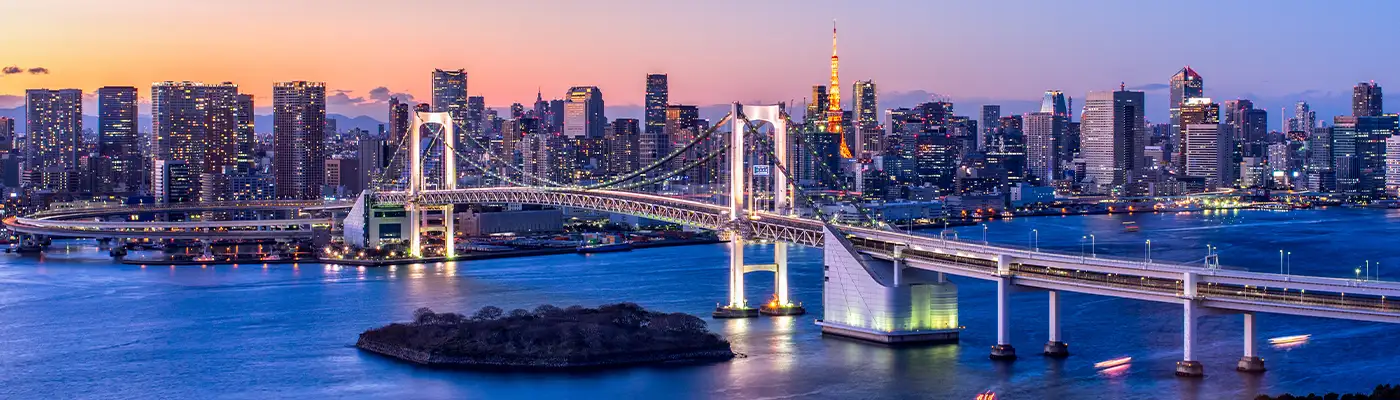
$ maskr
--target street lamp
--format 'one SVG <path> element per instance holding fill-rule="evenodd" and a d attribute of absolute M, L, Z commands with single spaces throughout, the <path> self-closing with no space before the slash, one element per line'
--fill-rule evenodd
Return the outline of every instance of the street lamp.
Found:
<path fill-rule="evenodd" d="M 1286 253 L 1285 264 L 1285 274 L 1290 274 L 1291 272 L 1291 251 L 1290 251 Z"/>
<path fill-rule="evenodd" d="M 985 223 L 981 225 L 984 229 L 984 245 L 985 245 L 989 244 L 988 239 L 988 234 L 987 236 L 989 226 Z"/>
<path fill-rule="evenodd" d="M 1355 271 L 1356 276 L 1356 280 L 1358 280 L 1359 282 L 1360 278 L 1361 268 L 1356 268 Z"/>
<path fill-rule="evenodd" d="M 1145 269 L 1151 262 L 1150 252 L 1151 246 L 1151 242 L 1149 238 L 1145 243 Z"/>
<path fill-rule="evenodd" d="M 1285 272 L 1285 251 L 1281 249 L 1279 252 L 1279 260 L 1280 274 L 1284 274 Z"/>
<path fill-rule="evenodd" d="M 1031 232 L 1031 238 L 1029 238 L 1031 246 L 1035 251 L 1039 252 L 1038 243 L 1038 229 L 1033 229 Z"/>
<path fill-rule="evenodd" d="M 1090 247 L 1091 255 L 1093 258 L 1097 258 L 1096 253 L 1096 236 L 1093 234 L 1089 234 L 1088 237 L 1089 237 L 1091 246 Z"/>

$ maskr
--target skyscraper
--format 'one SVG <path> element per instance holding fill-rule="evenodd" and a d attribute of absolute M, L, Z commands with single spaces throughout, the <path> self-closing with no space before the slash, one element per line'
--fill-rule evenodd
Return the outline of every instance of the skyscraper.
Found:
<path fill-rule="evenodd" d="M 1352 116 L 1357 117 L 1372 117 L 1382 115 L 1382 88 L 1373 81 L 1358 83 L 1354 88 L 1352 103 L 1352 107 L 1353 111 Z"/>
<path fill-rule="evenodd" d="M 1081 129 L 1081 154 L 1086 164 L 1086 178 L 1094 185 L 1086 185 L 1086 190 L 1091 193 L 1109 193 L 1122 188 L 1127 182 L 1128 175 L 1134 168 L 1141 149 L 1138 145 L 1145 129 L 1143 116 L 1144 96 L 1143 92 L 1123 90 L 1111 92 L 1089 92 L 1085 105 Z"/>
<path fill-rule="evenodd" d="M 468 76 L 464 69 L 450 70 L 435 69 L 432 74 L 432 112 L 448 112 L 455 121 L 461 123 L 467 121 L 468 104 L 467 83 Z"/>
<path fill-rule="evenodd" d="M 979 145 L 979 149 L 985 148 L 990 141 L 993 132 L 997 131 L 1001 110 L 1000 105 L 983 105 L 981 113 L 981 136 L 978 141 Z"/>
<path fill-rule="evenodd" d="M 879 120 L 876 89 L 876 84 L 871 80 L 857 81 L 853 83 L 853 88 L 854 104 L 853 109 L 856 120 L 855 126 L 860 130 L 875 129 L 879 124 Z"/>
<path fill-rule="evenodd" d="M 607 138 L 608 145 L 609 175 L 619 175 L 638 170 L 641 166 L 639 149 L 640 143 L 639 121 L 635 119 L 616 119 L 611 123 Z"/>
<path fill-rule="evenodd" d="M 690 105 L 683 105 L 673 104 L 667 106 L 666 113 L 665 136 L 670 141 L 667 145 L 667 153 L 682 148 L 694 140 L 699 134 L 701 129 L 699 125 L 700 120 L 698 107 Z M 698 167 L 684 173 L 677 179 L 683 184 L 699 184 L 704 183 L 702 171 Z M 697 145 L 678 157 L 675 165 L 685 165 L 690 162 L 699 159 L 704 150 Z"/>
<path fill-rule="evenodd" d="M 1057 116 L 1068 118 L 1070 114 L 1069 107 L 1065 95 L 1060 90 L 1047 90 L 1044 94 L 1040 109 L 1041 113 L 1051 113 Z"/>
<path fill-rule="evenodd" d="M 1037 179 L 1040 186 L 1048 186 L 1055 179 L 1060 178 L 1059 167 L 1062 161 L 1060 157 L 1066 122 L 1065 117 L 1051 112 L 1026 113 L 1022 119 L 1025 148 L 1025 170 L 1028 176 Z"/>
<path fill-rule="evenodd" d="M 120 191 L 135 191 L 139 188 L 143 179 L 141 175 L 143 160 L 137 146 L 137 89 L 133 87 L 103 87 L 98 89 L 98 133 L 97 152 L 105 171 L 94 177 L 98 192 L 105 193 Z"/>
<path fill-rule="evenodd" d="M 152 122 L 154 158 L 169 161 L 181 161 L 179 168 L 189 174 L 190 190 L 195 198 L 207 198 L 203 184 L 212 181 L 204 176 L 224 173 L 224 167 L 237 167 L 240 139 L 238 86 L 229 82 L 214 84 L 184 81 L 180 82 L 159 82 L 152 85 Z M 152 170 L 152 180 L 159 174 L 166 172 Z M 323 129 L 324 123 L 317 125 L 318 132 Z M 214 195 L 211 187 L 209 195 Z M 172 162 L 165 165 L 178 165 Z"/>
<path fill-rule="evenodd" d="M 389 101 L 389 114 L 388 118 L 389 130 L 389 135 L 386 139 L 392 143 L 404 137 L 409 132 L 410 116 L 410 106 L 408 103 L 400 102 L 397 97 L 391 97 Z"/>
<path fill-rule="evenodd" d="M 276 183 L 275 193 L 279 199 L 318 199 L 325 178 L 324 163 L 326 156 L 323 127 L 326 116 L 325 84 L 321 82 L 289 81 L 276 83 L 273 89 L 274 127 L 274 171 Z"/>
<path fill-rule="evenodd" d="M 604 112 L 604 102 L 602 93 L 597 87 L 591 86 L 571 87 L 566 96 L 564 108 L 563 133 L 565 137 L 572 138 L 586 137 L 591 138 L 602 138 L 607 121 Z"/>
<path fill-rule="evenodd" d="M 666 108 L 669 103 L 668 75 L 664 74 L 647 74 L 646 79 L 645 108 L 645 127 L 644 134 L 654 138 L 650 140 L 657 140 L 663 133 L 666 123 Z"/>
<path fill-rule="evenodd" d="M 246 174 L 253 173 L 257 167 L 255 157 L 257 142 L 255 130 L 254 97 L 248 94 L 239 94 L 236 99 L 236 117 L 238 129 L 238 142 L 237 169 L 239 173 Z"/>
<path fill-rule="evenodd" d="M 1360 166 L 1358 151 L 1358 117 L 1348 116 L 1336 116 L 1331 131 L 1331 152 L 1336 185 L 1335 190 L 1341 192 L 1356 192 L 1360 184 L 1359 170 Z"/>
<path fill-rule="evenodd" d="M 15 135 L 15 123 L 14 119 L 6 117 L 0 117 L 0 155 L 11 153 L 13 150 Z"/>
<path fill-rule="evenodd" d="M 826 120 L 826 111 L 829 98 L 827 92 L 827 87 L 824 85 L 814 85 L 812 88 L 812 98 L 805 111 L 804 119 L 804 123 L 814 128 L 825 129 Z"/>
<path fill-rule="evenodd" d="M 839 59 L 837 55 L 837 34 L 835 22 L 833 20 L 833 34 L 832 55 L 830 60 L 831 66 L 831 73 L 826 112 L 826 133 L 839 135 L 839 153 L 842 159 L 852 158 L 853 156 L 844 134 L 844 113 L 841 107 L 839 87 Z"/>
<path fill-rule="evenodd" d="M 37 188 L 59 191 L 73 190 L 70 180 L 71 174 L 77 172 L 78 155 L 77 150 L 81 145 L 82 119 L 82 91 L 78 89 L 49 90 L 45 89 L 31 89 L 26 91 L 26 124 L 25 157 L 31 170 L 38 173 Z"/>
<path fill-rule="evenodd" d="M 1390 115 L 1357 117 L 1356 126 L 1357 182 L 1357 192 L 1374 197 L 1385 196 L 1385 186 L 1387 149 L 1386 144 L 1387 139 L 1400 133 L 1400 119 L 1395 114 Z"/>
<path fill-rule="evenodd" d="M 466 121 L 465 124 L 469 134 L 479 139 L 485 137 L 485 130 L 483 126 L 483 120 L 485 108 L 483 96 L 469 96 L 467 103 Z M 539 101 L 535 107 L 539 108 Z M 548 103 L 544 103 L 546 109 Z"/>
<path fill-rule="evenodd" d="M 1210 98 L 1194 97 L 1186 99 L 1181 103 L 1176 111 L 1175 122 L 1180 127 L 1192 124 L 1219 124 L 1221 120 L 1220 105 L 1213 102 Z M 1186 175 L 1186 165 L 1188 141 L 1183 129 L 1176 137 L 1174 159 L 1178 161 L 1176 165 L 1178 174 Z M 1231 119 L 1229 123 L 1243 126 L 1245 115 L 1242 111 L 1229 118 L 1240 118 L 1238 121 Z M 1231 115 L 1227 108 L 1227 117 Z M 1241 103 L 1235 103 L 1238 108 Z M 1228 153 L 1233 154 L 1233 149 Z"/>
<path fill-rule="evenodd" d="M 1189 66 L 1185 66 L 1177 73 L 1171 77 L 1169 82 L 1170 90 L 1168 102 L 1171 127 L 1169 134 L 1172 139 L 1177 141 L 1178 146 L 1184 146 L 1184 141 L 1180 135 L 1182 124 L 1180 117 L 1180 109 L 1187 99 L 1193 98 L 1204 97 L 1203 86 L 1203 81 L 1200 75 Z"/>

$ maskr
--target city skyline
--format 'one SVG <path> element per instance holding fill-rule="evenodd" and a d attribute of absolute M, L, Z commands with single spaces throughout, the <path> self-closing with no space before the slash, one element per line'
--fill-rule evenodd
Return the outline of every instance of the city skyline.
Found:
<path fill-rule="evenodd" d="M 549 3 L 549 12 L 530 13 L 531 22 L 510 11 L 518 4 L 437 4 L 441 15 L 464 15 L 464 36 L 493 39 L 443 43 L 426 52 L 402 44 L 411 37 L 444 37 L 436 26 L 404 18 L 413 9 L 371 4 L 322 10 L 314 4 L 290 4 L 284 12 L 323 11 L 326 18 L 298 27 L 266 26 L 233 39 L 216 37 L 221 27 L 237 29 L 239 23 L 263 18 L 274 10 L 272 2 L 255 2 L 232 9 L 203 4 L 174 9 L 150 2 L 113 7 L 104 3 L 65 8 L 21 4 L 18 14 L 34 17 L 5 24 L 8 57 L 0 63 L 20 70 L 0 78 L 0 109 L 21 107 L 25 88 L 77 88 L 92 94 L 100 86 L 136 86 L 170 80 L 233 81 L 254 95 L 260 105 L 270 104 L 272 82 L 301 79 L 327 82 L 329 112 L 385 120 L 384 103 L 391 94 L 418 102 L 431 102 L 431 70 L 464 68 L 472 77 L 470 96 L 482 96 L 492 108 L 527 102 L 539 90 L 559 99 L 570 86 L 597 86 L 610 95 L 611 108 L 637 111 L 607 112 L 610 117 L 642 118 L 646 73 L 668 73 L 672 103 L 707 105 L 736 101 L 801 103 L 813 84 L 826 82 L 828 49 L 825 37 L 833 16 L 841 22 L 844 81 L 873 80 L 879 84 L 882 109 L 927 100 L 935 93 L 960 104 L 959 113 L 969 113 L 981 104 L 1003 104 L 1009 113 L 1033 112 L 1037 97 L 1047 89 L 1059 89 L 1074 98 L 1121 83 L 1147 92 L 1147 117 L 1156 123 L 1166 121 L 1166 83 L 1172 72 L 1188 64 L 1211 80 L 1206 96 L 1218 99 L 1250 98 L 1261 108 L 1277 111 L 1297 100 L 1308 100 L 1321 115 L 1344 115 L 1354 83 L 1373 80 L 1382 85 L 1397 79 L 1384 52 L 1365 51 L 1366 41 L 1344 41 L 1321 27 L 1342 23 L 1363 6 L 1369 14 L 1398 6 L 1385 3 L 1322 5 L 1296 3 L 1265 9 L 1248 4 L 1221 4 L 1200 15 L 1199 36 L 1222 38 L 1220 45 L 1202 52 L 1196 44 L 1162 40 L 1173 18 L 1135 20 L 1132 15 L 1171 15 L 1192 7 L 1079 3 L 1060 6 L 1024 3 L 1011 12 L 954 4 L 896 3 L 910 12 L 878 13 L 883 7 L 838 4 L 808 8 L 779 3 L 761 4 L 717 30 L 706 16 L 725 12 L 725 4 L 679 5 L 655 11 L 620 3 L 605 12 L 582 5 Z M 148 29 L 112 29 L 107 14 L 128 17 L 135 27 L 157 18 L 203 27 L 168 36 Z M 104 36 L 20 34 L 43 20 L 82 23 L 85 31 L 130 32 Z M 1266 54 L 1299 54 L 1299 47 L 1353 55 L 1357 62 L 1335 63 L 1324 57 L 1292 57 L 1288 63 L 1270 62 Z M 1012 21 L 1034 17 L 1044 22 L 1030 26 L 1008 22 L 1005 28 L 963 35 L 980 16 Z M 552 27 L 578 17 L 625 18 L 638 24 L 570 25 L 568 36 Z M 1047 25 L 1062 30 L 1065 40 L 1040 46 L 1024 46 Z M 1397 28 L 1365 23 L 1349 34 L 1393 37 Z M 317 41 L 312 51 L 270 39 L 288 34 Z M 1286 27 L 1266 23 L 1279 17 L 1307 15 L 1314 22 Z M 968 17 L 940 20 L 940 24 L 920 24 L 910 21 L 936 13 Z M 1143 50 L 1121 58 L 1102 50 L 1122 48 L 1127 42 Z M 931 35 L 945 35 L 954 40 L 918 41 L 919 47 L 899 44 Z M 229 50 L 216 53 L 211 46 L 182 47 L 202 40 Z M 694 62 L 697 54 L 706 60 L 756 60 L 762 62 Z M 386 19 L 388 30 L 363 28 Z M 212 10 L 194 22 L 179 17 Z M 1055 63 L 1024 63 L 1025 58 L 1054 59 Z M 753 46 L 729 46 L 740 38 L 752 41 Z M 765 21 L 765 15 L 793 15 L 778 21 Z M 118 51 L 108 42 L 116 40 L 132 51 Z M 984 51 L 1014 45 L 1018 52 Z M 570 60 L 567 67 L 540 59 Z M 698 18 L 661 18 L 678 13 Z M 150 100 L 142 92 L 143 115 Z M 1232 42 L 1226 37 L 1255 38 Z"/>

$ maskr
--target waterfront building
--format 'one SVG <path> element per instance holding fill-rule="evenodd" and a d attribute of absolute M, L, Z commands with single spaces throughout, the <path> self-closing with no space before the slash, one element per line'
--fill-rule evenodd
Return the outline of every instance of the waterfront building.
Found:
<path fill-rule="evenodd" d="M 1357 192 L 1361 194 L 1376 197 L 1384 196 L 1386 179 L 1387 139 L 1400 133 L 1400 119 L 1396 115 L 1392 115 L 1356 117 L 1356 132 Z"/>
<path fill-rule="evenodd" d="M 1060 177 L 1059 169 L 1062 152 L 1060 148 L 1064 139 L 1065 118 L 1053 112 L 1038 112 L 1025 114 L 1022 120 L 1023 124 L 1023 135 L 1025 146 L 1025 168 L 1028 182 L 1041 186 L 1048 186 L 1050 182 Z"/>
<path fill-rule="evenodd" d="M 189 202 L 195 200 L 195 180 L 192 176 L 188 161 L 183 160 L 163 159 L 153 159 L 152 192 L 157 202 L 164 203 L 176 203 Z"/>
<path fill-rule="evenodd" d="M 324 183 L 325 173 L 324 169 L 326 156 L 324 132 L 321 128 L 326 117 L 325 84 L 321 82 L 289 81 L 276 83 L 273 90 L 274 116 L 273 136 L 274 156 L 273 170 L 276 182 L 276 196 L 281 199 L 315 199 L 320 197 L 320 189 Z"/>
<path fill-rule="evenodd" d="M 1185 160 L 1186 176 L 1204 179 L 1206 189 L 1211 190 L 1232 187 L 1234 182 L 1232 149 L 1234 148 L 1232 134 L 1218 124 L 1195 123 L 1185 125 L 1183 133 L 1187 140 Z"/>
<path fill-rule="evenodd" d="M 138 96 L 136 87 L 103 87 L 98 89 L 98 137 L 96 150 L 101 168 L 94 172 L 95 191 L 99 193 L 133 192 L 139 189 L 143 181 L 142 174 L 143 157 L 137 146 Z"/>
<path fill-rule="evenodd" d="M 73 179 L 79 171 L 78 149 L 82 146 L 82 91 L 78 89 L 29 89 L 25 95 L 26 134 L 24 152 L 28 168 L 36 179 L 31 180 L 31 187 L 61 192 L 74 190 Z"/>
<path fill-rule="evenodd" d="M 1335 190 L 1339 192 L 1350 193 L 1357 191 L 1360 183 L 1359 170 L 1360 165 L 1357 150 L 1357 126 L 1358 118 L 1350 116 L 1336 116 L 1334 120 L 1330 140 L 1331 157 L 1335 173 L 1336 185 Z"/>
<path fill-rule="evenodd" d="M 1146 137 L 1143 114 L 1144 92 L 1123 90 L 1120 86 L 1120 91 L 1108 92 L 1090 92 L 1086 99 L 1081 128 L 1082 132 L 1081 152 L 1086 164 L 1085 176 L 1079 179 L 1085 183 L 1085 190 L 1089 193 L 1108 194 L 1120 190 L 1128 181 L 1129 174 L 1136 166 L 1136 159 L 1140 152 L 1141 137 Z"/>
<path fill-rule="evenodd" d="M 1307 175 L 1307 187 L 1309 191 L 1324 192 L 1330 192 L 1336 189 L 1336 180 L 1332 148 L 1332 127 L 1319 126 L 1312 128 L 1307 140 L 1307 159 L 1305 163 L 1305 168 Z"/>
<path fill-rule="evenodd" d="M 1393 135 L 1386 138 L 1385 177 L 1385 195 L 1392 197 L 1400 196 L 1400 135 Z"/>
<path fill-rule="evenodd" d="M 1352 103 L 1352 117 L 1372 117 L 1381 116 L 1383 103 L 1382 94 L 1382 88 L 1373 81 L 1358 83 L 1354 88 Z"/>
<path fill-rule="evenodd" d="M 202 175 L 223 173 L 225 165 L 237 167 L 241 149 L 249 146 L 240 125 L 240 100 L 237 85 L 230 82 L 211 84 L 190 81 L 176 82 L 167 81 L 153 84 L 151 93 L 152 105 L 153 157 L 170 161 L 183 161 L 181 168 L 187 169 L 192 193 L 198 199 L 204 192 Z M 324 124 L 318 123 L 315 128 L 319 131 L 324 130 Z M 161 171 L 153 171 L 153 180 Z M 210 188 L 211 194 L 218 189 Z"/>

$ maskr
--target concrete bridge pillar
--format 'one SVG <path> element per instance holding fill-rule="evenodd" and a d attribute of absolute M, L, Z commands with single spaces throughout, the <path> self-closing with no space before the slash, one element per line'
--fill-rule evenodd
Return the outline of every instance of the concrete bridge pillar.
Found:
<path fill-rule="evenodd" d="M 789 244 L 784 242 L 776 242 L 774 250 L 774 263 L 773 267 L 775 286 L 774 299 L 760 306 L 759 312 L 766 315 L 780 316 L 803 315 L 806 311 L 802 305 L 793 303 L 789 294 L 788 257 Z"/>
<path fill-rule="evenodd" d="M 1009 342 L 1010 340 L 1009 313 L 1011 285 L 1010 276 L 1005 275 L 998 277 L 997 284 L 997 344 L 991 348 L 990 358 L 996 360 L 1014 360 L 1016 356 L 1014 347 Z M 1000 265 L 1004 258 L 1004 256 L 998 259 Z"/>
<path fill-rule="evenodd" d="M 445 256 L 450 259 L 456 257 L 455 238 L 455 224 L 454 207 L 451 203 L 442 208 L 443 212 L 444 236 L 444 246 Z"/>
<path fill-rule="evenodd" d="M 1058 291 L 1052 290 L 1049 292 L 1048 311 L 1049 331 L 1049 338 L 1047 344 L 1045 345 L 1043 354 L 1050 357 L 1060 358 L 1067 357 L 1069 354 L 1066 343 L 1061 340 L 1060 320 L 1059 322 L 1060 314 L 1059 309 L 1060 303 Z"/>
<path fill-rule="evenodd" d="M 716 318 L 744 318 L 755 317 L 759 314 L 757 309 L 749 307 L 744 296 L 744 275 L 745 271 L 744 256 L 744 248 L 746 240 L 739 234 L 735 233 L 730 235 L 729 283 L 728 292 L 728 303 L 717 307 L 712 316 Z"/>
<path fill-rule="evenodd" d="M 1194 300 L 1188 300 L 1184 303 L 1183 310 L 1183 360 L 1177 363 L 1175 375 L 1185 377 L 1200 377 L 1204 376 L 1202 364 L 1194 358 L 1194 349 L 1196 337 L 1197 323 L 1196 319 L 1199 312 L 1198 307 Z"/>
<path fill-rule="evenodd" d="M 411 201 L 405 204 L 405 208 L 408 228 L 406 234 L 409 238 L 408 255 L 412 258 L 420 258 L 423 256 L 421 238 L 422 211 Z"/>
<path fill-rule="evenodd" d="M 1262 359 L 1256 356 L 1255 351 L 1256 332 L 1255 317 L 1254 313 L 1250 312 L 1243 313 L 1244 327 L 1244 356 L 1238 361 L 1237 368 L 1238 371 L 1247 372 L 1263 372 L 1266 370 Z"/>
<path fill-rule="evenodd" d="M 893 262 L 875 258 L 858 252 L 840 230 L 828 225 L 824 229 L 824 252 L 823 317 L 817 323 L 826 334 L 888 344 L 898 343 L 955 342 L 961 329 L 957 319 L 957 287 L 951 283 L 939 281 L 934 273 L 918 269 L 896 269 Z M 894 271 L 900 271 L 899 284 L 895 284 Z"/>

